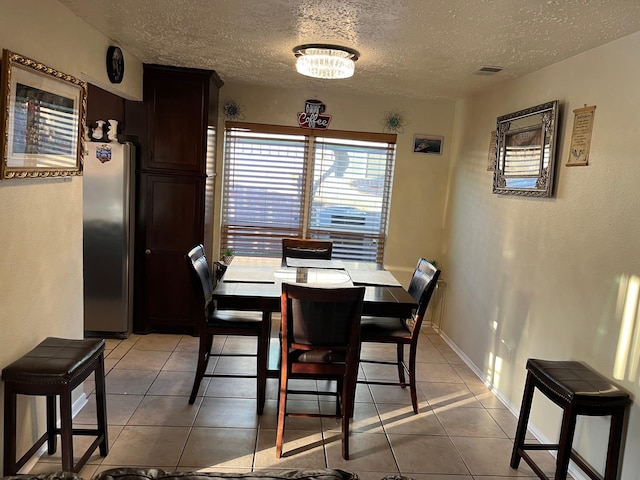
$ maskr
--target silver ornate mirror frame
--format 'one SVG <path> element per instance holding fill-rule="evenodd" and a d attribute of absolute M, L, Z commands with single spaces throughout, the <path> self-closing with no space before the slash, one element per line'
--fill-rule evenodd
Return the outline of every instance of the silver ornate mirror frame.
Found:
<path fill-rule="evenodd" d="M 549 197 L 553 195 L 553 187 L 555 156 L 555 144 L 557 129 L 558 100 L 539 105 L 498 117 L 496 127 L 496 152 L 497 156 L 494 170 L 493 193 L 500 194 L 541 197 Z"/>

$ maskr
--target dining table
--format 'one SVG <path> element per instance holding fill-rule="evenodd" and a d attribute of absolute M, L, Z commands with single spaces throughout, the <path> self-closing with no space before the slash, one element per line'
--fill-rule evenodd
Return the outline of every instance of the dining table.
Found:
<path fill-rule="evenodd" d="M 375 263 L 336 260 L 292 259 L 288 258 L 283 262 L 281 258 L 265 257 L 249 257 L 235 256 L 214 288 L 213 297 L 219 310 L 228 309 L 262 312 L 264 321 L 270 321 L 272 314 L 281 311 L 282 282 L 301 284 L 320 287 L 336 287 L 365 286 L 365 291 L 362 314 L 393 318 L 409 318 L 418 305 L 416 301 L 392 274 Z M 268 377 L 278 377 L 278 372 L 271 368 L 268 372 Z"/>
<path fill-rule="evenodd" d="M 264 257 L 240 257 L 236 255 L 212 293 L 217 303 L 217 308 L 266 312 L 279 312 L 282 282 L 306 284 L 310 286 L 330 287 L 365 286 L 365 293 L 362 314 L 397 318 L 408 318 L 417 307 L 417 302 L 391 273 L 374 263 L 333 260 L 299 259 L 288 259 L 285 266 L 280 258 Z"/>

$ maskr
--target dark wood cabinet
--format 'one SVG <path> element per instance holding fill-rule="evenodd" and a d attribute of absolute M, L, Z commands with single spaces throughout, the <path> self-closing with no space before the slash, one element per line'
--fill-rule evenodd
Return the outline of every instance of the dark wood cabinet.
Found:
<path fill-rule="evenodd" d="M 144 106 L 130 105 L 132 116 L 144 116 L 144 121 L 138 121 L 136 125 L 141 125 L 137 184 L 135 278 L 135 308 L 134 331 L 138 333 L 158 332 L 179 333 L 194 333 L 190 300 L 191 281 L 184 257 L 187 251 L 198 243 L 210 244 L 211 238 L 205 238 L 205 224 L 207 228 L 207 236 L 211 235 L 212 220 L 204 217 L 212 214 L 211 197 L 205 196 L 207 173 L 212 168 L 206 164 L 215 160 L 215 150 L 207 152 L 207 129 L 216 126 L 217 116 L 218 91 L 222 83 L 214 71 L 187 69 L 145 64 L 144 73 Z"/>
<path fill-rule="evenodd" d="M 210 79 L 213 72 L 197 70 L 178 70 L 161 67 L 147 66 L 144 72 L 144 100 L 149 120 L 148 130 L 149 152 L 142 160 L 141 170 L 173 172 L 181 174 L 205 174 L 206 131 L 209 113 Z"/>
<path fill-rule="evenodd" d="M 203 231 L 203 204 L 202 197 L 204 179 L 200 177 L 180 175 L 159 175 L 147 173 L 141 175 L 140 190 L 146 194 L 139 208 L 145 212 L 144 226 L 145 250 L 142 262 L 145 274 L 144 295 L 143 301 L 145 306 L 146 330 L 157 331 L 189 331 L 191 326 L 191 279 L 185 265 L 184 255 L 196 244 L 202 241 Z"/>

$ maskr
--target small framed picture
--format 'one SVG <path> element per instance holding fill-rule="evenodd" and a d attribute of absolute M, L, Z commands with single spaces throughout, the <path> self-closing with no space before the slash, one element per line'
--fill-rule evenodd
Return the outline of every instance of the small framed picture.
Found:
<path fill-rule="evenodd" d="M 413 153 L 436 155 L 441 155 L 442 152 L 443 136 L 430 135 L 414 134 Z"/>

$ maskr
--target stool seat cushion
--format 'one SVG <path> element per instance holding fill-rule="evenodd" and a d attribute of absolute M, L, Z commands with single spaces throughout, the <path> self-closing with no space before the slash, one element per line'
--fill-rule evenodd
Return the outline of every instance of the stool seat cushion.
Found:
<path fill-rule="evenodd" d="M 629 400 L 629 394 L 618 387 L 605 377 L 594 371 L 582 363 L 575 361 L 557 361 L 534 359 L 529 359 L 526 368 L 538 381 L 553 392 L 560 399 L 573 404 L 626 404 Z"/>
<path fill-rule="evenodd" d="M 6 382 L 37 384 L 65 384 L 70 382 L 90 368 L 92 363 L 104 350 L 105 343 L 104 339 L 86 339 L 80 340 L 49 337 L 24 356 L 9 365 L 2 370 L 2 380 Z"/>

